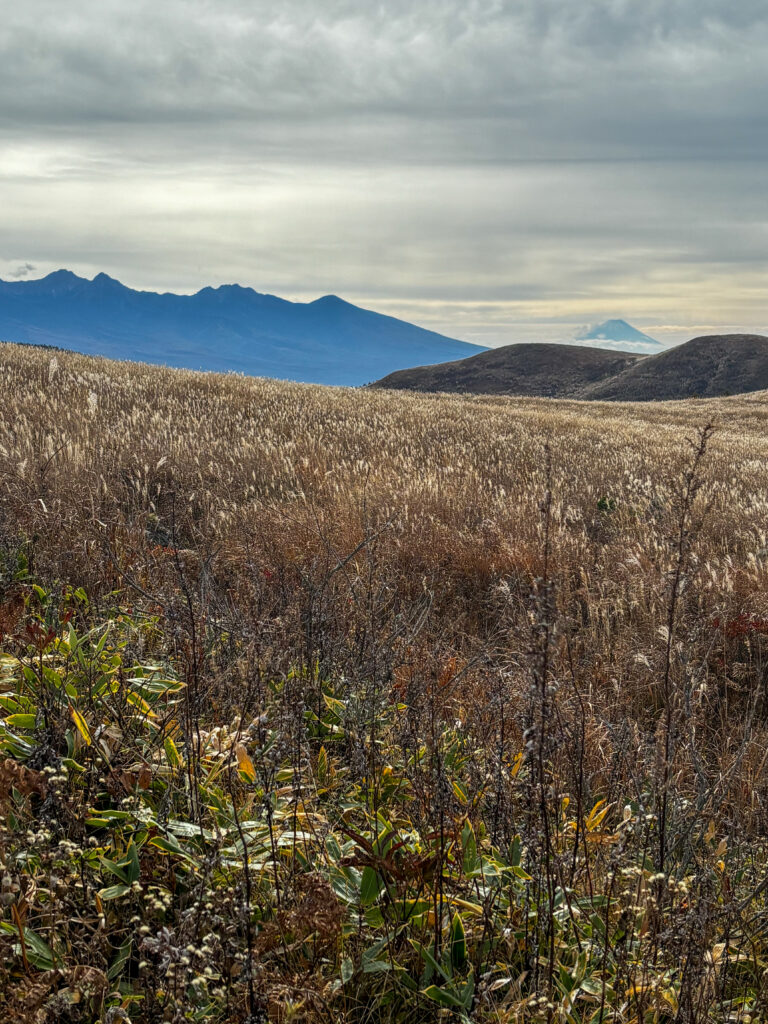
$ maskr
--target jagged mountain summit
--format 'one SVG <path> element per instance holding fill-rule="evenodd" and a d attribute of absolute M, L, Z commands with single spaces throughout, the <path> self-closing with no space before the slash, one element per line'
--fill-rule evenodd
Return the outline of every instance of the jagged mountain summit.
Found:
<path fill-rule="evenodd" d="M 643 353 L 650 352 L 658 352 L 662 347 L 661 342 L 636 328 L 623 319 L 610 319 L 600 323 L 587 327 L 576 333 L 574 340 L 580 343 L 587 343 L 601 347 L 608 347 Z"/>
<path fill-rule="evenodd" d="M 618 401 L 638 401 L 714 397 L 768 389 L 768 338 L 761 335 L 734 334 L 697 337 L 681 345 L 654 355 L 644 355 L 571 345 L 519 344 L 487 351 L 463 360 L 399 371 L 376 382 L 375 387 L 433 392 L 476 393 Z"/>
<path fill-rule="evenodd" d="M 53 345 L 89 354 L 195 369 L 242 372 L 251 375 L 337 385 L 361 385 L 399 368 L 461 358 L 483 351 L 482 347 L 443 336 L 410 323 L 358 307 L 332 294 L 307 303 L 293 302 L 237 285 L 204 288 L 193 295 L 135 291 L 102 272 L 90 281 L 64 269 L 37 280 L 0 282 L 0 340 Z"/>

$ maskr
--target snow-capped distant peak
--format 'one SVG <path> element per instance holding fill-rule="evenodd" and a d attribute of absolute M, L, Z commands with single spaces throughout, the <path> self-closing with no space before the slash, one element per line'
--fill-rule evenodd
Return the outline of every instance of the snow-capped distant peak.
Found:
<path fill-rule="evenodd" d="M 576 334 L 575 340 L 580 341 L 628 343 L 646 346 L 655 346 L 662 347 L 660 342 L 634 327 L 622 319 L 610 319 L 601 323 L 586 327 Z"/>

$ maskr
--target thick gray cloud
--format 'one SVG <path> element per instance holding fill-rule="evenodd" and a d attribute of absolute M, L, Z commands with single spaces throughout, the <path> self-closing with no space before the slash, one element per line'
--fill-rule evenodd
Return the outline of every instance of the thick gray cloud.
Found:
<path fill-rule="evenodd" d="M 31 0 L 5 12 L 0 28 L 0 276 L 25 263 L 108 271 L 137 286 L 187 288 L 229 279 L 300 298 L 332 290 L 461 336 L 498 342 L 608 315 L 635 317 L 640 325 L 671 325 L 670 339 L 699 324 L 756 326 L 764 322 L 763 280 L 768 266 L 768 205 L 763 180 L 768 148 L 768 10 L 762 0 L 578 0 L 422 0 L 287 2 L 99 0 Z"/>

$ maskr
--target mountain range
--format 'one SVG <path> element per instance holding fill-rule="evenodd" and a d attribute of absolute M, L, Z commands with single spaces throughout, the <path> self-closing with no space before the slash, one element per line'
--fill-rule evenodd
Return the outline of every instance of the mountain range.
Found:
<path fill-rule="evenodd" d="M 760 335 L 717 335 L 698 338 L 670 350 L 621 319 L 608 320 L 577 333 L 573 344 L 523 343 L 487 350 L 354 305 L 332 294 L 307 303 L 293 302 L 238 285 L 209 286 L 191 295 L 133 290 L 103 272 L 90 280 L 64 269 L 37 280 L 0 282 L 0 340 L 57 346 L 89 354 L 195 369 L 226 371 L 325 384 L 401 388 L 414 390 L 540 396 L 601 400 L 641 400 L 713 396 L 768 388 L 768 339 Z"/>
<path fill-rule="evenodd" d="M 407 322 L 358 307 L 332 294 L 307 303 L 293 302 L 237 285 L 206 287 L 192 295 L 135 291 L 102 272 L 91 281 L 64 269 L 37 280 L 0 282 L 0 340 L 56 346 L 90 354 L 196 369 L 242 372 L 251 375 L 337 385 L 361 385 L 401 368 L 462 358 L 483 351 L 482 347 L 443 336 Z"/>
<path fill-rule="evenodd" d="M 391 374 L 375 383 L 374 387 L 432 392 L 475 393 L 618 401 L 639 401 L 711 397 L 768 389 L 768 338 L 761 335 L 732 334 L 697 337 L 677 347 L 651 355 L 588 348 L 578 345 L 518 344 L 490 350 L 462 360 L 404 370 Z"/>

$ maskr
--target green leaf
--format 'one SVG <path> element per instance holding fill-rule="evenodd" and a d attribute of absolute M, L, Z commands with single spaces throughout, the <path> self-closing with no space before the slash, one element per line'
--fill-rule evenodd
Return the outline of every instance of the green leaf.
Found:
<path fill-rule="evenodd" d="M 330 877 L 331 886 L 338 897 L 345 903 L 350 906 L 358 904 L 360 882 L 359 873 L 354 867 L 345 866 L 340 869 L 332 870 Z"/>
<path fill-rule="evenodd" d="M 51 970 L 55 965 L 55 956 L 50 946 L 34 932 L 25 928 L 24 931 L 24 936 L 27 946 L 28 958 L 32 964 L 40 969 Z"/>
<path fill-rule="evenodd" d="M 107 972 L 107 976 L 110 981 L 115 980 L 122 972 L 131 955 L 133 941 L 130 937 L 118 950 L 114 960 Z"/>
<path fill-rule="evenodd" d="M 201 833 L 200 827 L 190 822 L 176 819 L 168 819 L 167 823 L 167 828 L 176 835 L 189 838 L 199 837 Z"/>
<path fill-rule="evenodd" d="M 100 898 L 104 901 L 115 899 L 120 897 L 130 892 L 131 891 L 131 887 L 127 885 L 119 884 L 100 890 L 99 893 Z"/>
<path fill-rule="evenodd" d="M 470 822 L 467 821 L 462 830 L 463 868 L 465 875 L 469 876 L 474 873 L 478 865 L 477 845 L 474 830 Z"/>
<path fill-rule="evenodd" d="M 122 811 L 114 809 L 105 809 L 103 810 L 94 810 L 94 815 L 102 818 L 109 819 L 110 822 L 117 823 L 130 820 L 133 816 L 131 812 L 127 811 Z"/>
<path fill-rule="evenodd" d="M 120 867 L 124 868 L 126 873 L 126 881 L 132 883 L 139 880 L 140 874 L 140 863 L 137 845 L 132 841 L 128 847 L 125 859 L 120 863 Z"/>
<path fill-rule="evenodd" d="M 36 725 L 36 714 L 29 714 L 20 713 L 9 715 L 6 719 L 6 724 L 12 728 L 19 728 L 27 730 L 34 730 Z"/>
<path fill-rule="evenodd" d="M 365 910 L 364 920 L 369 927 L 375 930 L 384 927 L 384 916 L 381 909 L 377 904 Z"/>
<path fill-rule="evenodd" d="M 127 883 L 128 879 L 126 874 L 123 868 L 113 861 L 105 857 L 100 857 L 100 863 L 103 869 L 119 878 L 122 882 Z"/>
<path fill-rule="evenodd" d="M 595 978 L 590 977 L 588 978 L 583 978 L 579 985 L 579 989 L 590 995 L 597 996 L 601 995 L 603 986 L 602 982 Z"/>
<path fill-rule="evenodd" d="M 345 958 L 341 964 L 341 979 L 343 984 L 345 984 L 351 980 L 355 973 L 353 961 L 349 958 Z"/>
<path fill-rule="evenodd" d="M 157 836 L 149 840 L 149 845 L 157 848 L 167 853 L 171 853 L 179 855 L 186 856 L 185 852 L 179 844 L 174 840 Z"/>
<path fill-rule="evenodd" d="M 512 867 L 519 867 L 521 862 L 522 850 L 522 842 L 520 836 L 518 835 L 514 837 L 509 850 L 509 862 Z"/>
<path fill-rule="evenodd" d="M 55 955 L 49 945 L 34 932 L 24 927 L 23 932 L 28 959 L 31 964 L 39 969 L 50 970 L 55 967 Z M 8 922 L 0 921 L 0 931 L 13 935 L 18 936 L 19 932 L 17 926 Z M 20 942 L 16 949 L 20 955 L 21 949 Z"/>
<path fill-rule="evenodd" d="M 386 937 L 379 940 L 365 950 L 362 956 L 362 970 L 364 974 L 372 974 L 385 972 L 391 970 L 392 964 L 388 961 L 379 959 L 379 955 L 388 945 L 388 940 Z"/>
<path fill-rule="evenodd" d="M 422 994 L 436 1003 L 441 1006 L 451 1008 L 462 1008 L 464 1005 L 464 1000 L 448 991 L 435 985 L 431 985 L 427 988 L 422 990 Z"/>
<path fill-rule="evenodd" d="M 388 961 L 376 960 L 366 960 L 363 964 L 363 973 L 368 974 L 383 973 L 391 970 L 391 965 Z"/>
<path fill-rule="evenodd" d="M 333 835 L 329 835 L 326 840 L 326 849 L 330 858 L 334 863 L 338 863 L 342 856 L 341 849 L 337 840 Z"/>
<path fill-rule="evenodd" d="M 424 960 L 431 971 L 441 976 L 446 982 L 450 982 L 450 977 L 442 965 L 439 964 L 430 950 L 413 939 L 411 943 Z M 427 978 L 431 975 L 427 974 Z"/>
<path fill-rule="evenodd" d="M 449 939 L 450 957 L 452 966 L 455 971 L 460 971 L 464 969 L 467 961 L 467 949 L 465 929 L 460 914 L 456 911 L 452 921 L 449 934 Z"/>
<path fill-rule="evenodd" d="M 377 900 L 381 889 L 381 883 L 377 872 L 370 866 L 366 866 L 363 871 L 361 880 L 360 897 L 361 906 L 370 906 Z"/>

